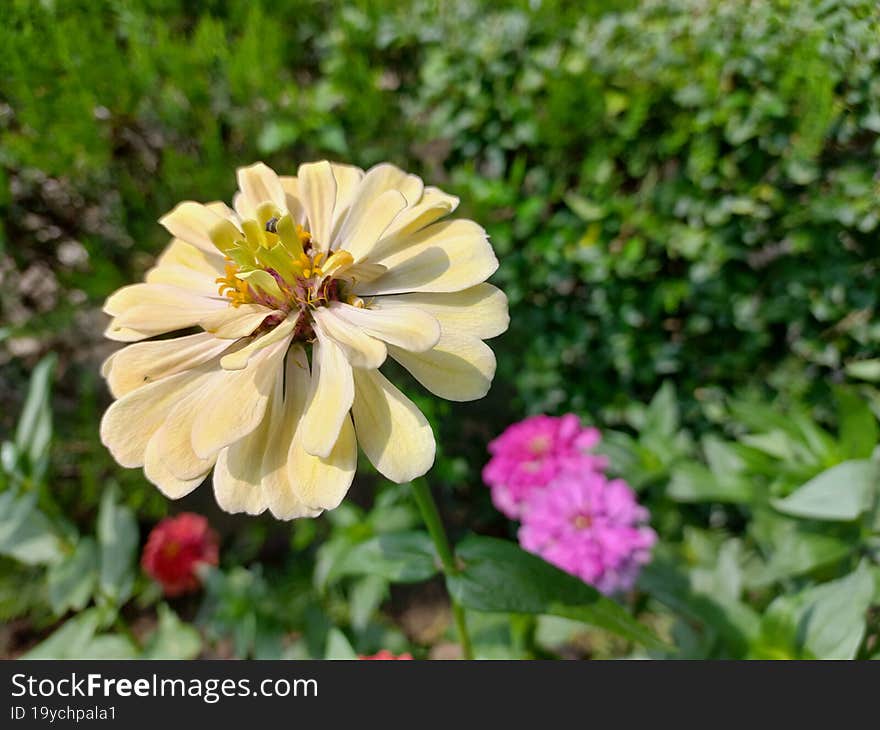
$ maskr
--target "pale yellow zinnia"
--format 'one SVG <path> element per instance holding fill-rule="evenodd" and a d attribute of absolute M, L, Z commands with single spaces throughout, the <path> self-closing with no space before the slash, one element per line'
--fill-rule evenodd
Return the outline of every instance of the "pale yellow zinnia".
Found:
<path fill-rule="evenodd" d="M 195 489 L 213 468 L 215 497 L 224 511 L 257 514 L 267 509 L 279 519 L 313 516 L 340 503 L 353 481 L 358 445 L 380 473 L 398 483 L 423 475 L 433 464 L 436 442 L 425 416 L 378 370 L 390 355 L 432 393 L 457 402 L 480 398 L 487 392 L 495 371 L 495 356 L 483 340 L 501 334 L 509 323 L 504 293 L 484 282 L 498 266 L 484 230 L 473 221 L 443 219 L 457 207 L 458 199 L 387 163 L 364 170 L 324 161 L 300 165 L 296 177 L 280 177 L 262 162 L 239 170 L 234 210 L 221 203 L 183 202 L 159 221 L 174 237 L 143 283 L 124 287 L 109 297 L 104 310 L 113 318 L 106 336 L 131 344 L 110 356 L 101 370 L 115 399 L 101 422 L 101 439 L 123 467 L 143 467 L 146 477 L 170 498 L 180 498 Z M 188 329 L 172 339 L 155 337 Z"/>

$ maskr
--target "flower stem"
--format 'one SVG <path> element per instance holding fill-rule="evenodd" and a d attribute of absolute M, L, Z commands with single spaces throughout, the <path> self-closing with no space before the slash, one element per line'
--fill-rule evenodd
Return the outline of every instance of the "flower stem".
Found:
<path fill-rule="evenodd" d="M 425 479 L 416 479 L 413 483 L 413 494 L 431 538 L 434 544 L 444 572 L 446 576 L 454 575 L 460 572 L 456 564 L 450 543 L 444 527 L 435 501 Z M 452 610 L 464 659 L 473 659 L 473 650 L 467 628 L 464 610 L 456 601 L 454 597 L 450 596 Z"/>

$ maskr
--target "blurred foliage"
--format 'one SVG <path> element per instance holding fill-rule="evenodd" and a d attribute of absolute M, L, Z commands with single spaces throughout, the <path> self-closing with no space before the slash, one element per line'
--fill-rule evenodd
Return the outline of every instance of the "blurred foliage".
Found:
<path fill-rule="evenodd" d="M 488 399 L 472 405 L 444 404 L 408 388 L 438 432 L 438 462 L 430 476 L 456 529 L 510 536 L 510 528 L 492 509 L 478 477 L 488 439 L 525 413 L 572 411 L 613 431 L 602 442 L 616 470 L 640 491 L 663 542 L 634 605 L 687 656 L 865 656 L 876 637 L 872 580 L 876 580 L 876 471 L 880 325 L 878 318 L 880 98 L 880 12 L 870 0 L 813 0 L 479 1 L 7 0 L 0 32 L 0 428 L 0 619 L 27 616 L 31 643 L 63 616 L 68 655 L 131 656 L 183 646 L 185 656 L 200 651 L 191 621 L 220 656 L 342 656 L 416 644 L 417 655 L 454 634 L 408 624 L 399 611 L 419 602 L 396 583 L 431 575 L 406 489 L 384 484 L 365 468 L 345 505 L 324 519 L 290 526 L 217 514 L 205 487 L 186 504 L 208 514 L 224 536 L 224 563 L 206 579 L 206 601 L 167 608 L 134 566 L 135 537 L 170 507 L 137 471 L 118 468 L 97 440 L 97 422 L 109 398 L 96 370 L 114 346 L 103 341 L 100 303 L 114 288 L 139 279 L 168 239 L 155 220 L 182 199 L 230 199 L 236 167 L 260 159 L 287 173 L 302 161 L 325 157 L 367 166 L 387 159 L 462 197 L 461 213 L 486 225 L 502 264 L 494 280 L 511 298 L 511 332 L 493 343 L 500 367 Z M 500 619 L 472 614 L 479 651 L 485 656 L 617 655 L 628 649 L 597 631 L 583 645 L 580 625 L 558 617 Z M 159 612 L 157 622 L 132 639 L 123 627 L 139 611 Z"/>

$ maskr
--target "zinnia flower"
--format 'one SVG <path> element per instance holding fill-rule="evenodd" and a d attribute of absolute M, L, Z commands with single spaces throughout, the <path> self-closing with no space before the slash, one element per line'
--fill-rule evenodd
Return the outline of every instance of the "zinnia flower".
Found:
<path fill-rule="evenodd" d="M 260 513 L 267 509 L 280 519 L 314 515 L 339 505 L 354 477 L 358 444 L 379 472 L 394 482 L 405 482 L 425 473 L 434 462 L 435 440 L 425 416 L 378 370 L 390 355 L 431 392 L 449 400 L 466 401 L 485 396 L 495 372 L 495 356 L 483 340 L 504 332 L 508 322 L 506 297 L 486 281 L 498 264 L 483 228 L 470 220 L 439 220 L 455 209 L 459 200 L 386 163 L 367 170 L 324 161 L 300 165 L 296 177 L 279 177 L 262 162 L 239 170 L 234 212 L 221 203 L 183 202 L 159 221 L 175 237 L 142 284 L 125 287 L 108 298 L 104 310 L 113 317 L 107 336 L 130 343 L 183 330 L 180 336 L 129 345 L 109 358 L 102 370 L 117 401 L 107 410 L 101 425 L 101 438 L 122 466 L 144 468 L 145 475 L 169 497 L 178 499 L 193 490 L 213 468 L 217 503 L 228 512 Z"/>
<path fill-rule="evenodd" d="M 200 582 L 195 570 L 199 564 L 218 565 L 218 538 L 203 516 L 193 513 L 182 513 L 174 517 L 163 519 L 151 531 L 142 554 L 141 565 L 143 570 L 162 585 L 165 595 L 172 597 L 197 589 Z"/>
<path fill-rule="evenodd" d="M 483 470 L 483 479 L 490 487 L 493 502 L 498 509 L 512 519 L 520 518 L 526 504 L 534 492 L 545 487 L 573 465 L 591 471 L 600 471 L 608 465 L 605 457 L 588 453 L 600 440 L 600 431 L 591 427 L 582 427 L 577 416 L 569 414 L 559 417 L 542 415 L 532 416 L 512 425 L 490 443 L 488 447 L 492 457 Z"/>
<path fill-rule="evenodd" d="M 633 587 L 641 566 L 650 561 L 650 551 L 657 539 L 655 532 L 645 524 L 649 517 L 648 511 L 637 503 L 634 493 L 623 480 L 608 480 L 602 474 L 585 469 L 564 474 L 548 488 L 533 494 L 519 531 L 519 542 L 524 549 L 542 556 L 547 561 L 587 582 L 606 594 L 618 593 Z"/>
<path fill-rule="evenodd" d="M 412 660 L 411 654 L 405 653 L 396 656 L 387 649 L 384 649 L 373 655 L 363 655 L 358 658 L 362 660 Z"/>

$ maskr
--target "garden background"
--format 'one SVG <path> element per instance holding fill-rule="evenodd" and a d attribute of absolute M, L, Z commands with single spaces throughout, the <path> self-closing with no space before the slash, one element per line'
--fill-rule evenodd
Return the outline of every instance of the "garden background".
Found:
<path fill-rule="evenodd" d="M 455 539 L 472 532 L 515 540 L 515 527 L 494 509 L 480 475 L 490 439 L 527 414 L 572 412 L 601 428 L 611 470 L 637 490 L 661 539 L 635 590 L 620 601 L 667 645 L 652 649 L 568 617 L 468 612 L 478 657 L 871 657 L 879 648 L 880 471 L 874 458 L 880 410 L 880 268 L 878 165 L 880 142 L 880 11 L 869 0 L 445 1 L 366 2 L 171 0 L 7 0 L 0 29 L 0 434 L 0 656 L 340 657 L 389 649 L 426 658 L 458 655 L 443 582 L 400 566 L 379 576 L 351 557 L 377 536 L 410 531 L 420 522 L 406 486 L 388 485 L 365 464 L 343 506 L 319 519 L 285 523 L 220 513 L 206 485 L 180 503 L 169 503 L 137 471 L 119 468 L 98 440 L 98 422 L 110 398 L 97 370 L 116 344 L 103 340 L 102 300 L 115 288 L 140 279 L 168 238 L 155 220 L 181 200 L 230 200 L 235 168 L 260 159 L 287 175 L 302 161 L 326 158 L 367 166 L 387 159 L 462 198 L 459 213 L 485 225 L 501 264 L 493 280 L 510 297 L 511 329 L 494 343 L 499 370 L 488 398 L 468 405 L 435 401 L 410 381 L 404 387 L 435 426 L 440 454 L 428 478 Z M 220 566 L 205 574 L 203 592 L 168 600 L 136 564 L 148 531 L 162 516 L 183 510 L 203 513 L 221 537 Z"/>

